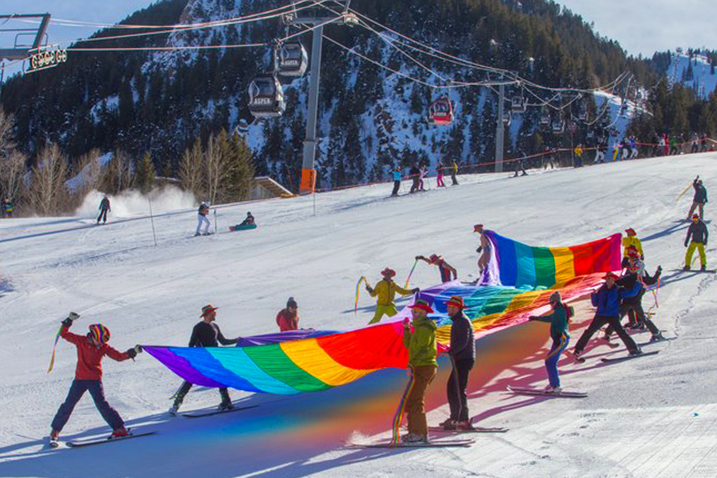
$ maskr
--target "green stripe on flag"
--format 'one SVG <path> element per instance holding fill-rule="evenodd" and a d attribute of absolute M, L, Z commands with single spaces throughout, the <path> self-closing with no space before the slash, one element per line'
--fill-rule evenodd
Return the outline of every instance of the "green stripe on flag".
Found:
<path fill-rule="evenodd" d="M 302 392 L 309 392 L 322 391 L 333 387 L 317 379 L 312 375 L 300 368 L 284 353 L 279 344 L 266 345 L 253 347 L 244 347 L 243 350 L 254 362 L 259 367 L 269 375 L 293 388 Z"/>

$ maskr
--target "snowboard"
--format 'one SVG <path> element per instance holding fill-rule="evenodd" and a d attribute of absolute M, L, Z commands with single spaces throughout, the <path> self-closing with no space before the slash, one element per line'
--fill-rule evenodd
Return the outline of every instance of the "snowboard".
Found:
<path fill-rule="evenodd" d="M 258 225 L 254 224 L 248 224 L 246 225 L 242 225 L 230 226 L 229 229 L 230 232 L 233 232 L 245 230 L 249 230 L 256 229 Z"/>
<path fill-rule="evenodd" d="M 69 441 L 66 443 L 68 447 L 75 448 L 97 445 L 110 443 L 128 440 L 130 439 L 148 436 L 156 434 L 155 430 L 150 432 L 147 432 L 135 434 L 131 434 L 125 437 L 110 439 L 109 437 L 105 438 L 89 440 L 81 441 Z"/>
<path fill-rule="evenodd" d="M 514 393 L 527 395 L 542 396 L 554 397 L 569 398 L 585 398 L 588 396 L 587 393 L 581 392 L 572 392 L 568 391 L 554 392 L 546 392 L 545 390 L 530 388 L 524 388 L 507 386 L 508 390 Z"/>
<path fill-rule="evenodd" d="M 633 356 L 626 356 L 615 358 L 601 358 L 601 361 L 605 363 L 614 363 L 626 361 L 643 357 L 655 355 L 659 353 L 659 351 L 653 351 L 651 352 L 645 352 L 639 355 Z"/>
<path fill-rule="evenodd" d="M 346 444 L 345 448 L 357 449 L 364 448 L 426 448 L 467 447 L 473 444 L 475 440 L 442 440 L 438 441 L 430 441 L 426 443 L 402 443 L 394 444 L 389 441 L 365 444 L 351 443 Z"/>
<path fill-rule="evenodd" d="M 236 412 L 258 407 L 258 405 L 254 405 L 252 406 L 240 407 L 236 407 L 229 410 L 225 410 L 221 411 L 217 410 L 209 412 L 200 412 L 180 414 L 184 417 L 189 418 L 200 418 L 223 414 L 231 413 Z"/>
<path fill-rule="evenodd" d="M 474 427 L 473 429 L 463 430 L 446 430 L 441 427 L 428 427 L 429 432 L 440 433 L 452 434 L 471 433 L 504 433 L 508 431 L 508 429 L 503 427 Z"/>

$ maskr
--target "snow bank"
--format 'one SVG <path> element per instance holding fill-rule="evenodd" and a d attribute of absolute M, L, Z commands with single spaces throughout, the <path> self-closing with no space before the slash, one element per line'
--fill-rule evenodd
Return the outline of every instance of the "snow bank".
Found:
<path fill-rule="evenodd" d="M 168 186 L 161 189 L 156 189 L 145 195 L 136 190 L 126 191 L 118 195 L 108 195 L 111 205 L 112 217 L 121 218 L 149 214 L 150 210 L 149 200 L 154 214 L 194 207 L 197 203 L 193 194 L 172 186 Z M 92 190 L 85 198 L 81 206 L 74 212 L 77 217 L 92 217 L 96 215 L 103 195 L 100 191 Z"/>

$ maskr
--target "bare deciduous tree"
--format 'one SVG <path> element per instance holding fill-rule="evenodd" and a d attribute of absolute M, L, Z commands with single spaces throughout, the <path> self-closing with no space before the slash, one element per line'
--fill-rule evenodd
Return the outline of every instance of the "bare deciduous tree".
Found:
<path fill-rule="evenodd" d="M 190 191 L 197 197 L 201 199 L 204 193 L 202 184 L 203 168 L 204 159 L 200 140 L 198 138 L 192 146 L 185 150 L 180 163 L 179 172 L 179 178 L 182 186 L 185 190 Z"/>
<path fill-rule="evenodd" d="M 31 184 L 29 191 L 30 204 L 36 213 L 44 215 L 49 215 L 63 210 L 68 194 L 65 184 L 68 174 L 68 163 L 66 158 L 60 151 L 58 145 L 53 143 L 45 146 L 36 159 L 36 163 L 32 170 Z"/>

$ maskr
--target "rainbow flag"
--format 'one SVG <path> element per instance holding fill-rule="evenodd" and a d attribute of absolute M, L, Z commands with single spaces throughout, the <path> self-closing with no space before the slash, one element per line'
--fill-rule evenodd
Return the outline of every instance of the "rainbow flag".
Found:
<path fill-rule="evenodd" d="M 559 287 L 577 277 L 596 273 L 621 270 L 621 234 L 616 234 L 606 238 L 585 244 L 566 247 L 540 247 L 530 246 L 502 236 L 492 231 L 484 232 L 493 250 L 491 260 L 485 272 L 484 283 L 497 284 L 519 288 L 550 288 Z"/>
<path fill-rule="evenodd" d="M 321 391 L 355 381 L 377 370 L 391 367 L 408 368 L 408 354 L 403 342 L 403 319 L 411 316 L 409 308 L 405 308 L 390 321 L 345 332 L 315 331 L 305 334 L 287 333 L 246 339 L 237 347 L 190 348 L 182 347 L 144 346 L 146 351 L 183 379 L 195 384 L 210 387 L 231 387 L 247 391 L 285 395 Z M 620 270 L 621 248 L 621 234 L 583 245 L 567 247 L 532 247 L 486 231 L 493 253 L 487 269 L 493 279 L 489 285 L 466 285 L 457 280 L 421 290 L 420 298 L 429 301 L 435 312 L 429 316 L 438 323 L 439 351 L 447 349 L 450 339 L 450 325 L 445 304 L 453 295 L 462 296 L 467 306 L 466 313 L 472 322 L 477 338 L 526 322 L 528 316 L 547 312 L 549 296 L 558 289 L 566 302 L 586 295 L 601 284 L 604 271 Z"/>

